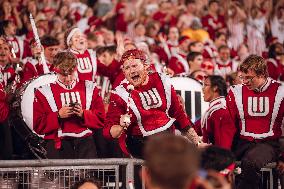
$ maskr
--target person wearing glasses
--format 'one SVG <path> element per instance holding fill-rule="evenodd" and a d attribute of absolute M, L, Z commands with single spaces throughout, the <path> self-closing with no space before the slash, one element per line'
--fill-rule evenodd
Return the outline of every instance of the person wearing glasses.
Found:
<path fill-rule="evenodd" d="M 280 151 L 279 139 L 282 135 L 281 127 L 283 126 L 284 114 L 284 85 L 268 77 L 267 65 L 265 60 L 261 57 L 256 55 L 250 55 L 240 64 L 241 77 L 243 84 L 232 86 L 227 97 L 227 106 L 231 116 L 239 131 L 239 138 L 236 142 L 235 151 L 236 156 L 241 162 L 241 167 L 242 171 L 237 188 L 248 188 L 252 189 L 259 188 L 259 186 L 261 179 L 260 169 L 269 162 L 277 161 Z"/>
<path fill-rule="evenodd" d="M 226 101 L 225 97 L 227 96 L 227 88 L 225 80 L 220 76 L 215 75 L 211 75 L 206 77 L 203 83 L 203 87 L 204 101 L 209 103 L 209 107 L 203 115 L 201 122 L 201 126 L 202 132 L 203 142 L 221 147 L 227 149 L 231 149 L 232 141 L 235 134 L 236 130 L 234 123 L 231 118 L 227 108 Z"/>
<path fill-rule="evenodd" d="M 40 135 L 44 135 L 44 139 L 46 143 L 47 158 L 54 159 L 76 159 L 95 158 L 97 157 L 95 144 L 92 136 L 93 134 L 93 129 L 97 129 L 102 128 L 105 115 L 103 103 L 102 99 L 99 95 L 99 91 L 95 84 L 91 81 L 78 81 L 76 56 L 72 53 L 68 51 L 60 52 L 54 57 L 54 70 L 57 75 L 57 80 L 53 83 L 39 87 L 35 92 L 35 98 L 33 106 L 34 113 L 33 114 L 33 123 L 35 132 Z"/>

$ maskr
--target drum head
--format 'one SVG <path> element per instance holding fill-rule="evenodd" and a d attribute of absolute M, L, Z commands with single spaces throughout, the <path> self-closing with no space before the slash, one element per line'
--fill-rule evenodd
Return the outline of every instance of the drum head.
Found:
<path fill-rule="evenodd" d="M 21 89 L 19 89 L 24 91 L 22 91 L 21 102 L 21 114 L 23 119 L 30 129 L 33 130 L 33 106 L 35 89 L 41 86 L 55 82 L 57 77 L 55 73 L 50 73 L 48 74 L 42 75 L 36 78 L 31 80 Z"/>
<path fill-rule="evenodd" d="M 185 108 L 186 112 L 191 119 L 193 123 L 198 120 L 201 119 L 201 115 L 208 109 L 209 105 L 209 103 L 204 101 L 203 96 L 202 88 L 202 84 L 196 80 L 188 77 L 175 77 L 171 78 L 171 83 L 176 91 L 183 99 L 185 104 Z"/>

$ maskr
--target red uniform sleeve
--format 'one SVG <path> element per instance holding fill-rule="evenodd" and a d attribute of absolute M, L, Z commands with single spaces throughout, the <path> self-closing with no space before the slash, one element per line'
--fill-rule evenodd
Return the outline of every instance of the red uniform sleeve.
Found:
<path fill-rule="evenodd" d="M 228 111 L 224 109 L 215 112 L 211 115 L 215 118 L 211 120 L 214 127 L 214 139 L 215 145 L 220 147 L 225 148 L 230 150 L 231 148 L 232 143 L 236 130 L 236 128 L 232 120 Z"/>
<path fill-rule="evenodd" d="M 171 105 L 169 111 L 169 115 L 174 118 L 176 119 L 175 123 L 174 123 L 177 129 L 182 130 L 183 130 L 189 127 L 189 126 L 193 126 L 193 124 L 190 120 L 188 116 L 184 110 L 183 106 L 179 100 L 177 95 L 173 87 L 171 89 Z"/>
<path fill-rule="evenodd" d="M 110 130 L 113 125 L 119 125 L 120 121 L 120 115 L 122 115 L 126 113 L 125 106 L 126 108 L 125 102 L 119 97 L 115 94 L 111 94 L 109 107 L 107 112 L 106 117 L 105 123 L 103 131 L 103 136 L 108 139 L 112 139 L 112 137 L 110 133 Z"/>
<path fill-rule="evenodd" d="M 97 88 L 96 88 L 93 93 L 93 97 L 90 110 L 84 110 L 84 121 L 83 125 L 87 127 L 88 128 L 103 128 L 103 125 L 105 117 L 105 113 L 104 108 L 103 101 L 101 97 Z"/>
<path fill-rule="evenodd" d="M 23 76 L 22 83 L 26 82 L 27 81 L 36 76 L 37 76 L 37 72 L 35 68 L 31 63 L 27 62 L 24 67 L 23 72 Z"/>
<path fill-rule="evenodd" d="M 57 116 L 58 112 L 52 112 L 52 111 L 45 97 L 38 91 L 36 91 L 35 96 L 33 107 L 33 111 L 34 115 L 33 116 L 33 122 L 34 130 L 39 134 L 44 134 L 51 133 L 58 130 L 60 127 L 59 121 Z"/>
<path fill-rule="evenodd" d="M 6 120 L 9 114 L 9 107 L 6 101 L 6 95 L 2 88 L 2 84 L 0 87 L 0 122 L 2 122 Z"/>
<path fill-rule="evenodd" d="M 184 72 L 182 65 L 181 65 L 176 57 L 171 57 L 171 59 L 170 59 L 168 67 L 173 70 L 175 75 L 180 73 Z"/>
<path fill-rule="evenodd" d="M 230 116 L 234 124 L 237 125 L 238 117 L 238 111 L 235 100 L 234 96 L 232 91 L 230 90 L 226 98 L 227 109 L 228 109 Z"/>
<path fill-rule="evenodd" d="M 269 77 L 273 78 L 274 80 L 278 80 L 279 76 L 280 75 L 279 70 L 272 62 L 268 61 L 267 62 L 267 66 Z"/>

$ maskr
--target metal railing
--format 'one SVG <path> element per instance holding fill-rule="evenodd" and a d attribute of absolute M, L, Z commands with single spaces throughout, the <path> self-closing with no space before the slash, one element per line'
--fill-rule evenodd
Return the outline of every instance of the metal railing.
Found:
<path fill-rule="evenodd" d="M 83 178 L 95 178 L 101 180 L 103 184 L 103 188 L 110 189 L 119 189 L 120 185 L 124 184 L 125 188 L 129 189 L 128 182 L 130 181 L 134 182 L 134 166 L 143 164 L 143 160 L 133 159 L 81 159 L 71 160 L 67 159 L 61 160 L 54 160 L 43 160 L 8 160 L 0 161 L 0 189 L 19 189 L 17 188 L 37 189 L 41 188 L 48 189 L 68 189 L 77 181 Z M 125 175 L 125 180 L 120 179 L 120 169 Z"/>
<path fill-rule="evenodd" d="M 130 181 L 134 182 L 134 166 L 143 164 L 143 160 L 133 159 L 118 159 L 69 159 L 53 160 L 49 159 L 39 160 L 0 160 L 0 188 L 3 189 L 44 189 L 68 189 L 77 181 L 83 178 L 94 178 L 102 181 L 104 189 L 114 189 L 125 188 L 130 189 L 128 183 Z M 276 165 L 275 163 L 269 163 L 261 170 L 262 172 L 263 180 L 262 181 L 266 188 L 272 189 L 273 185 L 277 185 L 277 183 L 273 183 L 273 178 L 272 169 L 274 169 Z"/>

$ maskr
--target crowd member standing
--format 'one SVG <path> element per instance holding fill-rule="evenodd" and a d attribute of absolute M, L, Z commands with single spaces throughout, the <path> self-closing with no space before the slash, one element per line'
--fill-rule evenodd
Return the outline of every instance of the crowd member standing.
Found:
<path fill-rule="evenodd" d="M 39 87 L 35 93 L 34 108 L 34 129 L 38 134 L 43 135 L 47 145 L 47 157 L 55 159 L 93 158 L 97 157 L 94 141 L 92 136 L 93 132 L 92 129 L 97 129 L 103 127 L 104 116 L 105 115 L 102 99 L 98 94 L 99 92 L 95 85 L 92 81 L 79 81 L 76 76 L 77 66 L 76 57 L 70 52 L 59 52 L 54 59 L 54 69 L 57 73 L 57 80 L 53 83 Z"/>
<path fill-rule="evenodd" d="M 122 59 L 122 69 L 126 79 L 125 81 L 115 88 L 115 93 L 111 94 L 110 103 L 104 129 L 104 136 L 108 138 L 118 138 L 127 135 L 126 142 L 127 149 L 132 156 L 142 158 L 142 152 L 144 144 L 148 136 L 163 132 L 173 132 L 175 128 L 178 129 L 195 144 L 199 144 L 199 138 L 193 128 L 192 129 L 193 124 L 189 119 L 184 110 L 173 88 L 170 83 L 169 78 L 164 75 L 156 73 L 148 74 L 147 70 L 149 66 L 146 62 L 146 57 L 143 51 L 135 49 L 124 52 Z"/>
<path fill-rule="evenodd" d="M 284 85 L 268 77 L 267 66 L 266 62 L 262 57 L 255 55 L 251 55 L 246 58 L 240 66 L 240 68 L 243 85 L 232 86 L 227 97 L 227 103 L 228 109 L 233 120 L 237 125 L 240 132 L 240 136 L 237 142 L 235 152 L 238 159 L 241 160 L 241 170 L 242 168 L 241 178 L 237 188 L 259 188 L 259 184 L 261 179 L 260 169 L 266 164 L 270 162 L 276 161 L 279 154 L 279 139 L 282 135 L 281 128 L 283 124 L 284 106 Z"/>

